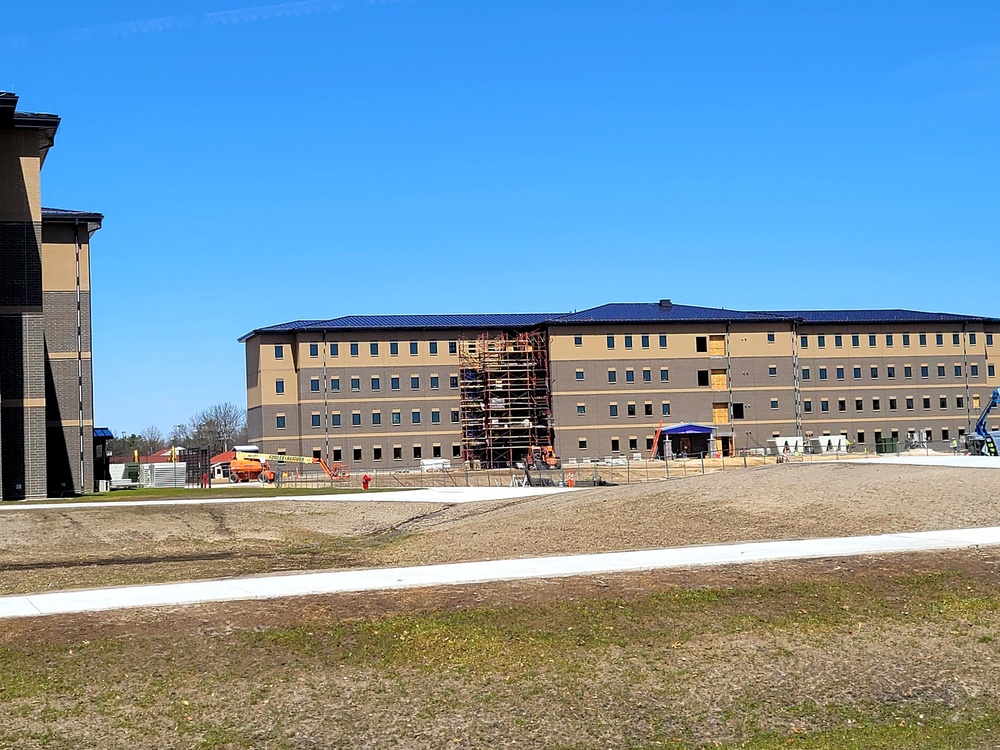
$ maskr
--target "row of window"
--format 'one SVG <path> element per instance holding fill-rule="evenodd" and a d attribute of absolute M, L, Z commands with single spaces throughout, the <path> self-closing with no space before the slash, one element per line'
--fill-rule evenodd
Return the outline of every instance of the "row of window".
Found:
<path fill-rule="evenodd" d="M 351 357 L 356 357 L 360 355 L 361 346 L 360 342 L 348 342 L 348 349 Z M 379 356 L 382 342 L 368 342 L 368 351 L 371 356 Z M 400 341 L 388 342 L 389 356 L 398 356 L 400 349 Z M 318 358 L 320 354 L 320 343 L 309 343 L 309 357 Z M 439 341 L 434 341 L 425 342 L 428 348 L 428 354 L 433 355 L 439 354 Z M 415 357 L 419 354 L 419 341 L 409 341 L 408 346 L 409 354 Z M 337 341 L 329 344 L 329 356 L 334 357 L 339 357 L 340 345 Z M 447 342 L 448 351 L 449 355 L 458 355 L 458 342 L 453 340 Z M 284 345 L 279 344 L 274 346 L 274 357 L 279 360 L 284 358 Z"/>
<path fill-rule="evenodd" d="M 848 411 L 848 399 L 840 397 L 837 401 L 837 411 L 843 413 Z M 881 411 L 883 399 L 879 397 L 872 397 L 871 402 L 871 411 Z M 936 398 L 939 409 L 949 409 L 949 397 L 943 395 Z M 854 411 L 859 412 L 864 411 L 866 401 L 862 398 L 854 398 Z M 955 409 L 965 409 L 965 396 L 959 395 L 954 397 Z M 820 412 L 826 413 L 830 411 L 830 399 L 819 399 Z M 932 408 L 933 397 L 923 396 L 921 400 L 922 409 L 927 410 Z M 887 399 L 888 411 L 896 411 L 898 407 L 898 400 L 895 396 Z M 912 411 L 915 407 L 915 397 L 907 396 L 904 400 L 906 410 Z M 813 410 L 813 401 L 809 399 L 803 399 L 803 412 L 810 414 Z M 972 408 L 979 409 L 979 396 L 975 394 L 972 398 Z M 776 401 L 772 399 L 772 408 L 776 408 Z"/>
<path fill-rule="evenodd" d="M 820 334 L 815 336 L 816 346 L 820 348 L 826 348 L 827 335 Z M 895 342 L 895 335 L 887 332 L 884 336 L 885 347 L 893 347 Z M 861 335 L 853 333 L 850 337 L 852 348 L 859 348 L 861 344 Z M 878 346 L 878 334 L 868 334 L 868 347 L 873 348 Z M 908 348 L 911 344 L 911 334 L 905 333 L 900 335 L 902 346 Z M 935 333 L 935 346 L 944 346 L 945 338 L 945 333 Z M 807 335 L 801 335 L 800 340 L 801 349 L 809 348 L 811 338 Z M 928 337 L 927 333 L 921 333 L 917 335 L 919 346 L 927 346 Z M 952 344 L 958 347 L 961 343 L 961 334 L 954 331 L 951 335 Z M 835 348 L 842 348 L 844 336 L 838 334 L 833 336 Z M 973 346 L 977 344 L 977 334 L 973 332 L 968 332 L 968 344 Z M 987 346 L 993 346 L 993 334 L 988 332 L 985 336 Z M 768 342 L 774 342 L 774 334 L 768 334 Z"/>
<path fill-rule="evenodd" d="M 409 380 L 409 390 L 418 391 L 421 386 L 421 379 L 419 375 L 410 375 Z M 394 375 L 389 378 L 389 389 L 393 391 L 401 390 L 401 379 L 399 375 Z M 362 378 L 354 376 L 349 379 L 350 391 L 356 392 L 361 390 Z M 381 376 L 371 376 L 369 382 L 371 391 L 380 391 L 382 383 Z M 434 390 L 440 389 L 440 376 L 431 374 L 428 378 L 429 389 Z M 331 377 L 330 382 L 330 392 L 341 392 L 341 377 Z M 319 378 L 311 378 L 309 388 L 311 393 L 319 393 L 321 388 L 321 382 Z M 275 394 L 285 394 L 285 380 L 280 378 L 275 380 Z M 457 389 L 459 384 L 457 375 L 449 375 L 449 389 Z"/>
<path fill-rule="evenodd" d="M 351 450 L 352 462 L 360 462 L 366 460 L 362 446 L 354 446 Z M 344 458 L 344 450 L 339 447 L 333 447 L 331 451 L 331 460 L 335 462 L 342 462 Z M 378 462 L 384 459 L 383 446 L 373 446 L 371 460 Z M 392 461 L 403 461 L 403 447 L 395 444 L 392 448 Z M 410 447 L 413 459 L 423 459 L 423 447 L 418 444 Z M 431 447 L 431 458 L 442 458 L 442 446 L 434 443 Z M 454 442 L 451 446 L 451 457 L 460 458 L 462 454 L 461 449 L 461 444 Z"/>
<path fill-rule="evenodd" d="M 641 381 L 647 383 L 651 383 L 653 379 L 653 374 L 651 368 L 643 368 L 641 371 Z M 634 368 L 627 368 L 624 372 L 624 382 L 631 383 L 636 382 L 636 376 Z M 608 368 L 608 383 L 619 383 L 617 369 L 613 368 Z M 669 369 L 662 367 L 659 371 L 659 382 L 669 382 Z M 575 380 L 580 381 L 585 381 L 585 372 L 581 369 L 577 369 L 575 373 Z"/>
<path fill-rule="evenodd" d="M 330 417 L 330 427 L 340 428 L 343 424 L 341 412 L 331 412 Z M 403 420 L 401 410 L 392 410 L 390 414 L 390 425 L 401 425 Z M 318 428 L 323 426 L 322 414 L 318 412 L 312 412 L 310 421 L 311 427 Z M 377 410 L 370 413 L 370 423 L 373 427 L 382 425 L 382 412 Z M 410 424 L 417 425 L 422 424 L 422 411 L 414 409 L 410 413 Z M 439 409 L 431 409 L 430 414 L 430 424 L 441 424 L 441 413 Z M 362 414 L 359 410 L 351 413 L 351 426 L 362 426 Z M 286 429 L 286 415 L 279 413 L 276 417 L 276 429 Z M 459 410 L 451 410 L 450 415 L 451 423 L 460 423 Z"/>
<path fill-rule="evenodd" d="M 897 375 L 897 369 L 895 365 L 886 365 L 885 370 L 886 379 L 895 379 Z M 940 363 L 935 366 L 937 377 L 942 378 L 947 376 L 948 366 Z M 846 367 L 838 366 L 834 368 L 836 380 L 846 380 Z M 871 365 L 868 369 L 870 379 L 879 379 L 881 369 L 876 365 Z M 801 380 L 806 381 L 811 380 L 812 368 L 808 367 L 802 367 L 800 372 Z M 860 366 L 852 366 L 852 379 L 858 380 L 862 378 L 864 368 Z M 919 368 L 920 378 L 929 378 L 931 370 L 929 365 L 923 363 Z M 817 368 L 819 380 L 828 380 L 829 368 L 823 366 Z M 969 377 L 979 377 L 980 371 L 978 363 L 973 363 L 969 366 Z M 953 376 L 959 378 L 963 377 L 963 365 L 958 363 L 953 365 Z M 903 365 L 903 378 L 913 378 L 913 365 Z M 987 364 L 987 377 L 995 377 L 995 365 Z M 769 365 L 768 374 L 773 377 L 777 375 L 777 366 Z"/>
<path fill-rule="evenodd" d="M 626 403 L 626 417 L 637 417 L 637 404 L 633 402 Z M 645 402 L 643 405 L 643 416 L 654 416 L 654 406 L 653 402 Z M 609 406 L 609 416 L 613 418 L 619 417 L 619 404 L 612 402 Z M 670 402 L 664 400 L 661 404 L 661 416 L 670 416 Z M 586 404 L 582 403 L 577 403 L 577 415 L 586 415 Z"/>
<path fill-rule="evenodd" d="M 634 348 L 634 343 L 635 337 L 632 335 L 622 335 L 624 349 L 629 350 Z M 647 334 L 638 336 L 641 349 L 649 349 L 651 337 Z M 606 345 L 609 350 L 614 350 L 616 347 L 617 336 L 610 334 L 606 336 Z M 667 348 L 667 334 L 658 334 L 658 345 L 661 350 Z M 583 337 L 578 335 L 573 337 L 575 346 L 579 347 L 583 345 Z"/>

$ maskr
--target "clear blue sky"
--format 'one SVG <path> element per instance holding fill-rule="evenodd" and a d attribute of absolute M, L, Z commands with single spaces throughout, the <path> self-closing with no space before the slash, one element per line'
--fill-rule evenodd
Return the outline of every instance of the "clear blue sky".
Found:
<path fill-rule="evenodd" d="M 165 431 L 215 402 L 245 403 L 242 333 L 266 324 L 355 313 L 563 311 L 615 301 L 658 300 L 747 309 L 893 307 L 1000 315 L 995 279 L 1000 235 L 1000 4 L 995 2 L 671 0 L 296 2 L 251 6 L 238 0 L 39 2 L 6 6 L 0 40 L 0 88 L 18 92 L 22 109 L 60 113 L 64 122 L 42 176 L 44 205 L 105 212 L 107 221 L 93 243 L 95 419 L 117 431 L 137 431 L 152 423 Z"/>

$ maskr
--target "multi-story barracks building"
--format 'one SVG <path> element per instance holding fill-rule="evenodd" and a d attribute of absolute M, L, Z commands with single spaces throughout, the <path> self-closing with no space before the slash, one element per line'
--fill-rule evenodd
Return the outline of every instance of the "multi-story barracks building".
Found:
<path fill-rule="evenodd" d="M 610 304 L 570 314 L 510 314 L 349 316 L 319 321 L 299 321 L 260 328 L 245 335 L 250 440 L 267 452 L 320 457 L 362 467 L 414 466 L 431 457 L 502 466 L 522 460 L 531 445 L 552 446 L 562 460 L 679 453 L 759 451 L 790 439 L 797 449 L 838 450 L 852 443 L 862 450 L 897 443 L 959 440 L 971 429 L 997 383 L 994 337 L 1000 332 L 1000 320 L 979 316 L 899 310 L 860 310 L 749 312 L 674 304 L 665 299 L 655 303 Z"/>

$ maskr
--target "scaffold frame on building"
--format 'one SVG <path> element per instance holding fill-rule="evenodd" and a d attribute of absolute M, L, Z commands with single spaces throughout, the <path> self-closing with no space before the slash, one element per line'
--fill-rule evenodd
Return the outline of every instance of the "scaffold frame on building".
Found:
<path fill-rule="evenodd" d="M 463 460 L 490 467 L 507 466 L 523 461 L 531 446 L 552 446 L 553 432 L 547 337 L 541 330 L 517 333 L 483 334 L 474 339 L 462 339 L 459 343 L 460 373 L 460 406 Z"/>

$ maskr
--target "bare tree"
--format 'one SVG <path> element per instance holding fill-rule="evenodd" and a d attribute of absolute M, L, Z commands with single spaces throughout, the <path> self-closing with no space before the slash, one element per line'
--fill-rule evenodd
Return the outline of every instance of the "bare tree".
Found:
<path fill-rule="evenodd" d="M 230 402 L 225 402 L 208 408 L 193 417 L 187 427 L 191 447 L 208 447 L 211 453 L 219 453 L 229 450 L 235 445 L 246 441 L 246 411 Z"/>
<path fill-rule="evenodd" d="M 167 446 L 160 430 L 154 426 L 148 426 L 139 433 L 139 439 L 137 447 L 141 456 L 147 456 L 161 450 Z"/>

